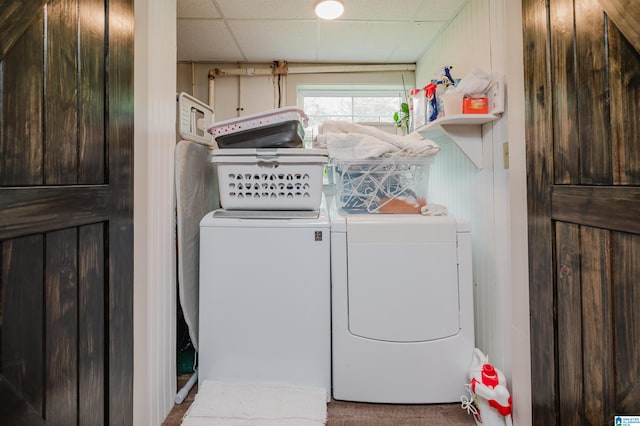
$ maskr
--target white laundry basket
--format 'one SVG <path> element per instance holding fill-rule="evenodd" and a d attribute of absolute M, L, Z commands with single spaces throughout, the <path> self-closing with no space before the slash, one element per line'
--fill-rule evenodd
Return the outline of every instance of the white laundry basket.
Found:
<path fill-rule="evenodd" d="M 322 199 L 322 187 L 323 169 L 328 159 L 327 151 L 319 149 L 306 149 L 285 148 L 281 149 L 221 149 L 212 152 L 211 160 L 217 170 L 220 201 L 222 208 L 229 210 L 318 210 Z"/>

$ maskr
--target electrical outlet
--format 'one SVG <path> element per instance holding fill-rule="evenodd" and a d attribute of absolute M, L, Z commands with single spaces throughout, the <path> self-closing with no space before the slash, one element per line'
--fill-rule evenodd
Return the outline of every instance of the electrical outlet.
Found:
<path fill-rule="evenodd" d="M 509 169 L 509 151 L 508 142 L 504 142 L 503 145 L 503 165 L 504 169 Z"/>

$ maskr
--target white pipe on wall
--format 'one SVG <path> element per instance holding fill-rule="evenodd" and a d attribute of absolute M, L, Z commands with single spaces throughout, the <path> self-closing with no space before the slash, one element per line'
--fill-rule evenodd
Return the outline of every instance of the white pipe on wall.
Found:
<path fill-rule="evenodd" d="M 195 63 L 193 62 L 191 62 L 191 79 L 192 87 L 191 94 L 194 98 L 196 96 L 195 91 L 195 85 L 196 87 L 195 80 Z"/>
<path fill-rule="evenodd" d="M 208 74 L 209 91 L 208 102 L 208 103 L 212 110 L 214 110 L 215 115 L 214 100 L 215 76 L 215 73 L 211 69 Z M 194 86 L 195 84 L 195 79 L 194 81 Z M 195 93 L 194 96 L 195 98 Z"/>
<path fill-rule="evenodd" d="M 288 66 L 287 74 L 333 73 L 366 72 L 380 72 L 403 71 L 415 71 L 417 65 L 413 64 L 371 64 L 367 65 L 324 65 L 302 66 Z M 269 75 L 273 74 L 273 68 L 256 68 L 250 67 L 248 68 L 222 69 L 218 68 L 209 71 L 210 75 L 212 72 L 217 76 L 241 76 L 264 75 Z"/>
<path fill-rule="evenodd" d="M 239 118 L 242 114 L 243 109 L 242 104 L 243 87 L 242 82 L 242 76 L 238 74 L 238 89 L 237 94 L 238 92 L 237 104 L 236 113 L 237 111 L 237 115 Z"/>

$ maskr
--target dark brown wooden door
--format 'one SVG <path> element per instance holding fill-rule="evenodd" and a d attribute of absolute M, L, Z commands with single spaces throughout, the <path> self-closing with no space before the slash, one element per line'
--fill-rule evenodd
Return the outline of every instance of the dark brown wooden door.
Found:
<path fill-rule="evenodd" d="M 640 22 L 620 21 L 640 16 L 636 0 L 523 0 L 525 88 L 526 100 L 531 339 L 533 421 L 535 425 L 612 425 L 614 415 L 640 414 L 640 55 L 634 46 Z M 630 13 L 619 13 L 626 8 Z"/>
<path fill-rule="evenodd" d="M 0 425 L 126 425 L 132 423 L 133 342 L 132 337 L 133 232 L 132 225 L 133 105 L 133 0 L 67 0 L 37 1 L 0 0 Z"/>

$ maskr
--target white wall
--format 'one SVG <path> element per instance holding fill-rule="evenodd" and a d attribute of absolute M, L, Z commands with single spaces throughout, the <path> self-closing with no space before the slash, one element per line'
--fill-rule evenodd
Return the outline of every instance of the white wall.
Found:
<path fill-rule="evenodd" d="M 417 64 L 416 75 L 417 86 L 422 87 L 432 78 L 439 68 L 448 65 L 453 66 L 453 78 L 462 78 L 476 67 L 505 77 L 507 84 L 507 109 L 500 120 L 483 126 L 482 133 L 483 168 L 479 169 L 446 137 L 438 139 L 442 147 L 431 173 L 431 200 L 448 206 L 453 213 L 471 219 L 473 238 L 475 315 L 476 323 L 476 346 L 485 352 L 493 364 L 504 371 L 507 376 L 514 403 L 514 419 L 517 425 L 531 424 L 527 251 L 526 224 L 526 172 L 524 160 L 524 101 L 520 4 L 506 0 L 471 0 L 468 4 L 425 53 Z M 503 163 L 503 145 L 507 141 L 510 153 L 509 170 Z"/>
<path fill-rule="evenodd" d="M 176 18 L 176 0 L 157 2 L 147 0 L 135 0 L 135 80 L 134 179 L 134 414 L 133 424 L 155 426 L 160 425 L 172 407 L 176 389 L 176 310 L 173 175 L 173 151 L 175 144 Z"/>
<path fill-rule="evenodd" d="M 530 345 L 529 288 L 528 273 L 527 200 L 525 140 L 524 83 L 522 24 L 522 3 L 502 0 L 505 4 L 506 27 L 504 37 L 505 42 L 507 83 L 508 131 L 510 163 L 509 184 L 510 212 L 510 237 L 509 252 L 511 256 L 511 307 L 512 311 L 510 328 L 511 342 L 511 359 L 512 393 L 514 397 L 514 418 L 519 420 L 519 425 L 530 425 L 532 415 Z"/>
<path fill-rule="evenodd" d="M 258 75 L 254 76 L 217 76 L 214 81 L 215 91 L 215 121 L 221 121 L 239 116 L 260 112 L 276 108 L 273 77 L 269 75 Z M 286 75 L 286 96 L 281 106 L 295 106 L 297 102 L 297 86 L 301 84 L 338 84 L 361 85 L 373 84 L 394 85 L 402 85 L 402 78 L 404 78 L 408 90 L 415 85 L 415 73 L 410 70 L 400 72 L 378 72 L 295 74 Z M 205 102 L 208 102 L 208 71 L 217 68 L 225 70 L 239 69 L 237 65 L 231 64 L 197 63 L 179 63 L 177 69 L 177 87 L 179 92 L 186 92 Z M 265 68 L 270 64 L 243 64 L 242 68 L 253 67 Z M 235 109 L 239 107 L 244 108 L 240 113 Z M 303 64 L 291 64 L 292 67 Z M 323 65 L 316 66 L 321 69 Z"/>

